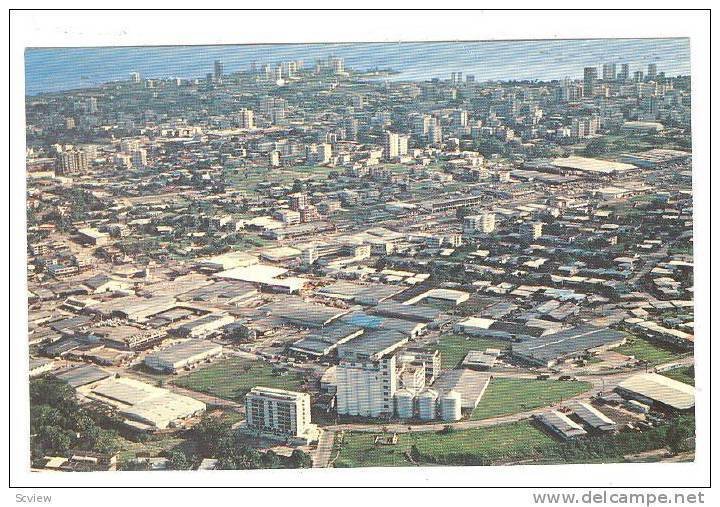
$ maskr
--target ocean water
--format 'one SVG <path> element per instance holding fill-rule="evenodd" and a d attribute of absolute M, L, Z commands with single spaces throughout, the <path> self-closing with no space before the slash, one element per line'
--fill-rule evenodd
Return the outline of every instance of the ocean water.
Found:
<path fill-rule="evenodd" d="M 25 54 L 26 93 L 30 95 L 84 88 L 108 82 L 128 79 L 130 73 L 136 71 L 146 78 L 200 78 L 213 71 L 214 60 L 222 60 L 226 73 L 248 69 L 253 62 L 260 64 L 302 59 L 306 65 L 312 65 L 316 59 L 333 55 L 345 58 L 346 67 L 357 69 L 391 68 L 401 73 L 391 79 L 425 80 L 437 77 L 446 79 L 451 72 L 459 71 L 476 76 L 476 81 L 581 78 L 584 66 L 600 66 L 606 62 L 629 63 L 631 75 L 636 70 L 646 71 L 648 63 L 657 63 L 658 71 L 671 75 L 690 74 L 690 52 L 688 39 L 595 39 L 589 40 L 496 41 L 472 42 L 409 42 L 387 43 L 178 46 L 103 47 L 85 48 L 27 48 Z"/>

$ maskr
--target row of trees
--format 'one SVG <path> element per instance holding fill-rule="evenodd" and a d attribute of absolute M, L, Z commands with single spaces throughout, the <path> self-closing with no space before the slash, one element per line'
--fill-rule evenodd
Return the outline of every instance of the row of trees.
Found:
<path fill-rule="evenodd" d="M 269 468 L 311 468 L 312 460 L 308 454 L 297 449 L 288 457 L 278 455 L 271 451 L 261 452 L 248 446 L 244 437 L 232 429 L 230 423 L 215 417 L 206 417 L 193 429 L 191 437 L 196 442 L 196 452 L 202 457 L 218 458 L 218 468 L 231 470 Z"/>

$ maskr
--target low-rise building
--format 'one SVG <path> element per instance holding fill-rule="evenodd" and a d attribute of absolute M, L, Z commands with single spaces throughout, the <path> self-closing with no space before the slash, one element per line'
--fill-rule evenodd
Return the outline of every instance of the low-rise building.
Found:
<path fill-rule="evenodd" d="M 153 353 L 146 356 L 144 360 L 145 365 L 156 370 L 170 372 L 174 372 L 187 366 L 189 366 L 220 355 L 224 352 L 222 346 L 209 341 L 201 340 L 187 340 L 175 344 L 165 349 Z"/>

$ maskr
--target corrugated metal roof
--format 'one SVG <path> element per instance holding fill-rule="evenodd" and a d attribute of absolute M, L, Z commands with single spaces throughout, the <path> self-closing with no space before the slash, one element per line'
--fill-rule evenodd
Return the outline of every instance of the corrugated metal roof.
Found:
<path fill-rule="evenodd" d="M 642 373 L 629 378 L 619 384 L 618 388 L 641 396 L 679 410 L 686 410 L 694 407 L 695 401 L 695 387 L 661 375 L 653 373 Z"/>

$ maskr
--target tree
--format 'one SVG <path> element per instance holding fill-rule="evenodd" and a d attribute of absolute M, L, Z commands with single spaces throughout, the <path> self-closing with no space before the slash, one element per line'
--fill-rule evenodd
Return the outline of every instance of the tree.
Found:
<path fill-rule="evenodd" d="M 148 471 L 152 468 L 149 460 L 137 460 L 133 459 L 133 460 L 124 461 L 119 464 L 118 469 L 122 471 Z"/>
<path fill-rule="evenodd" d="M 665 439 L 667 448 L 674 454 L 676 454 L 690 450 L 689 439 L 694 436 L 693 428 L 682 419 L 673 421 L 667 431 Z"/>
<path fill-rule="evenodd" d="M 605 138 L 600 138 L 592 139 L 586 146 L 584 151 L 586 155 L 591 156 L 595 156 L 602 155 L 607 153 L 611 150 L 612 146 L 610 142 Z"/>
<path fill-rule="evenodd" d="M 172 470 L 189 470 L 192 466 L 190 461 L 184 452 L 177 450 L 173 450 L 168 453 L 168 468 Z"/>
<path fill-rule="evenodd" d="M 57 426 L 47 426 L 42 428 L 38 435 L 38 439 L 42 445 L 43 451 L 45 454 L 49 453 L 63 455 L 67 453 L 74 445 L 76 438 L 73 432 Z"/>
<path fill-rule="evenodd" d="M 234 447 L 234 439 L 231 424 L 216 417 L 207 416 L 200 423 L 193 428 L 192 435 L 197 444 L 198 454 L 204 457 L 219 457 L 229 452 Z"/>
<path fill-rule="evenodd" d="M 92 450 L 99 453 L 108 454 L 113 454 L 118 451 L 119 445 L 118 447 L 117 435 L 115 431 L 101 429 L 94 440 L 92 446 Z"/>
<path fill-rule="evenodd" d="M 313 464 L 312 457 L 308 454 L 303 451 L 296 449 L 292 453 L 289 459 L 288 464 L 288 468 L 311 468 Z"/>
<path fill-rule="evenodd" d="M 270 469 L 274 469 L 281 468 L 282 463 L 280 457 L 274 451 L 270 450 L 262 454 L 261 460 L 262 464 L 262 468 Z"/>

